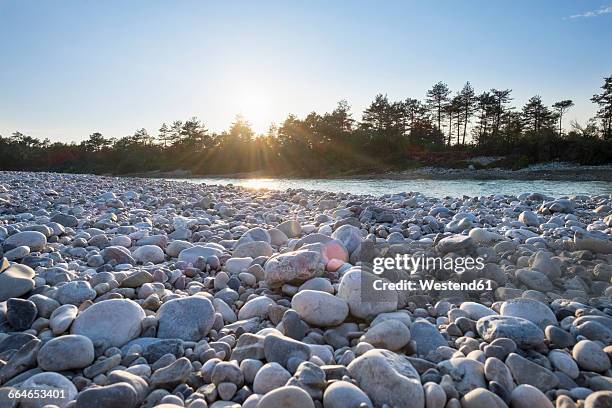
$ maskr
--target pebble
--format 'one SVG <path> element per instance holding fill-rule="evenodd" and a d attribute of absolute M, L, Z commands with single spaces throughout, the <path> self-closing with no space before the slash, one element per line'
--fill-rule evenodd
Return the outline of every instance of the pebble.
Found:
<path fill-rule="evenodd" d="M 145 316 L 143 309 L 134 301 L 123 299 L 109 299 L 94 304 L 78 314 L 71 327 L 71 333 L 86 336 L 93 342 L 95 346 L 102 345 L 106 348 L 109 347 L 119 347 L 125 344 L 129 341 L 139 336 L 141 332 L 141 323 Z"/>
<path fill-rule="evenodd" d="M 212 327 L 215 320 L 215 310 L 211 301 L 204 297 L 200 296 L 192 296 L 174 299 L 164 302 L 157 312 L 157 317 L 159 321 L 159 325 L 157 333 L 157 337 L 162 338 L 178 338 L 189 341 L 199 341 L 209 332 Z"/>
<path fill-rule="evenodd" d="M 349 307 L 345 300 L 325 292 L 310 290 L 302 290 L 292 297 L 291 307 L 297 312 L 301 319 L 312 325 L 322 327 L 331 327 L 339 325 L 345 320 L 349 313 Z"/>
<path fill-rule="evenodd" d="M 90 339 L 84 336 L 78 335 L 65 335 L 50 340 L 41 347 L 37 359 L 39 367 L 47 371 L 60 371 L 84 368 L 90 365 L 94 360 L 94 346 Z"/>
<path fill-rule="evenodd" d="M 512 408 L 525 407 L 553 408 L 553 405 L 543 392 L 531 385 L 525 384 L 517 386 L 513 391 L 512 390 L 510 404 Z"/>
<path fill-rule="evenodd" d="M 588 340 L 581 340 L 573 347 L 572 356 L 580 367 L 584 370 L 588 371 L 603 372 L 607 370 L 611 367 L 610 359 L 606 353 L 604 353 L 602 347 L 596 342 Z"/>

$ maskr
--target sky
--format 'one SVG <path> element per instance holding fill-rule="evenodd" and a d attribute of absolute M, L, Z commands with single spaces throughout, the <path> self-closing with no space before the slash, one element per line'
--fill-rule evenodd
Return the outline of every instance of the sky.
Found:
<path fill-rule="evenodd" d="M 324 1 L 254 1 L 58 0 L 54 1 L 0 0 L 0 135 L 7 136 L 16 131 L 55 141 L 78 141 L 97 131 L 108 137 L 123 137 L 143 127 L 154 135 L 162 123 L 198 116 L 210 131 L 226 130 L 239 112 L 260 132 L 266 132 L 271 122 L 281 123 L 290 112 L 301 117 L 312 111 L 332 111 L 338 100 L 347 99 L 357 120 L 377 93 L 387 94 L 391 100 L 422 98 L 432 85 L 441 80 L 457 91 L 469 80 L 478 92 L 491 88 L 512 89 L 513 104 L 519 106 L 536 93 L 549 105 L 561 99 L 573 99 L 576 105 L 566 115 L 567 121 L 584 122 L 596 112 L 589 98 L 600 89 L 604 77 L 612 75 L 612 0 L 549 0 Z"/>

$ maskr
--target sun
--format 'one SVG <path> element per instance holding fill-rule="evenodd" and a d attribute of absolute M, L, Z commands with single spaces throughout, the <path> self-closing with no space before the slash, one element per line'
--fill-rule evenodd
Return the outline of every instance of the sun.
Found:
<path fill-rule="evenodd" d="M 259 89 L 253 88 L 245 88 L 240 90 L 236 99 L 238 109 L 238 113 L 242 115 L 251 125 L 253 129 L 256 133 L 265 133 L 269 126 L 273 120 L 271 116 L 271 101 L 268 93 Z"/>

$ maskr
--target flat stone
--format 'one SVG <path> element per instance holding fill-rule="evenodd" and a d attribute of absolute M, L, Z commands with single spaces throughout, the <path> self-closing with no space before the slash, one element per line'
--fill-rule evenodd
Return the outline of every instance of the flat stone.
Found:
<path fill-rule="evenodd" d="M 270 334 L 265 337 L 264 342 L 264 353 L 265 357 L 268 362 L 276 362 L 287 368 L 289 359 L 294 359 L 304 361 L 308 360 L 312 353 L 310 347 L 306 344 L 287 337 Z"/>
<path fill-rule="evenodd" d="M 544 338 L 544 334 L 540 328 L 533 323 L 527 320 L 521 318 L 508 316 L 487 316 L 478 320 L 476 325 L 478 333 L 489 343 L 498 338 L 509 338 L 515 342 L 519 347 L 526 348 L 535 346 L 543 342 Z"/>
<path fill-rule="evenodd" d="M 522 298 L 520 299 L 514 299 L 504 302 L 501 307 L 500 312 L 501 316 L 509 316 L 522 318 L 530 321 L 542 329 L 549 325 L 558 325 L 557 320 L 553 312 L 547 305 L 535 300 Z"/>
<path fill-rule="evenodd" d="M 191 371 L 192 367 L 190 362 L 187 358 L 183 357 L 178 359 L 171 364 L 155 371 L 150 378 L 151 384 L 155 387 L 170 389 L 172 389 L 177 385 L 186 381 Z"/>
<path fill-rule="evenodd" d="M 517 384 L 529 384 L 545 392 L 557 386 L 559 382 L 558 378 L 549 370 L 515 353 L 512 353 L 507 357 L 505 362 Z"/>
<path fill-rule="evenodd" d="M 448 343 L 440 333 L 436 327 L 427 321 L 423 320 L 418 320 L 413 322 L 410 329 L 411 337 L 416 343 L 417 347 L 417 354 L 424 357 L 441 346 L 448 346 Z"/>
<path fill-rule="evenodd" d="M 9 267 L 0 273 L 0 302 L 3 302 L 11 298 L 17 298 L 26 294 L 34 288 L 34 282 L 33 280 L 35 273 L 33 269 L 25 265 L 18 264 L 14 264 Z"/>

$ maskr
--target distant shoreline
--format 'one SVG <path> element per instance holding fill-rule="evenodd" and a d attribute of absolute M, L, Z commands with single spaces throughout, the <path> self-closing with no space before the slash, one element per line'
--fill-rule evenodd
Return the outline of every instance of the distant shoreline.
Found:
<path fill-rule="evenodd" d="M 603 181 L 612 182 L 612 164 L 592 166 L 586 166 L 549 163 L 541 165 L 529 167 L 517 170 L 498 168 L 476 169 L 462 168 L 423 167 L 414 169 L 382 172 L 372 172 L 345 174 L 335 174 L 324 176 L 312 176 L 296 174 L 286 175 L 272 174 L 261 171 L 224 174 L 195 174 L 182 170 L 167 172 L 158 171 L 115 175 L 121 177 L 165 178 L 184 179 L 202 178 L 221 179 L 227 178 L 248 179 L 254 178 L 287 179 L 381 179 L 404 180 L 424 179 L 435 180 L 545 180 L 566 181 Z"/>

